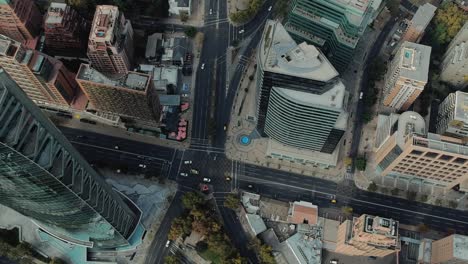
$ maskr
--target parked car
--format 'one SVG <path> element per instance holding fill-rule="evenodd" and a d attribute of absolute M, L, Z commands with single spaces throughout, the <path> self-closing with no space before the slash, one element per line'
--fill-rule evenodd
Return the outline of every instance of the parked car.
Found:
<path fill-rule="evenodd" d="M 337 259 L 332 259 L 331 261 L 330 259 L 330 264 L 338 264 L 339 263 Z"/>
<path fill-rule="evenodd" d="M 363 96 L 363 92 L 361 92 L 359 96 L 359 99 L 362 100 Z"/>
<path fill-rule="evenodd" d="M 192 161 L 190 160 L 186 160 L 185 159 L 184 164 L 192 164 Z"/>
<path fill-rule="evenodd" d="M 180 176 L 187 177 L 188 177 L 188 174 L 186 173 L 182 173 L 184 172 L 180 173 Z"/>
<path fill-rule="evenodd" d="M 165 247 L 169 247 L 169 246 L 171 242 L 170 240 L 167 240 Z"/>
<path fill-rule="evenodd" d="M 202 62 L 201 69 L 204 70 L 205 64 L 203 63 Z"/>
<path fill-rule="evenodd" d="M 146 165 L 144 164 L 139 164 L 139 167 L 142 168 L 146 168 Z"/>
<path fill-rule="evenodd" d="M 203 182 L 207 182 L 207 183 L 211 182 L 211 179 L 209 178 L 203 178 Z"/>
<path fill-rule="evenodd" d="M 210 9 L 209 12 L 210 15 L 212 15 L 212 9 Z"/>
<path fill-rule="evenodd" d="M 199 173 L 199 171 L 195 169 L 191 169 L 190 172 L 190 173 L 198 175 Z"/>

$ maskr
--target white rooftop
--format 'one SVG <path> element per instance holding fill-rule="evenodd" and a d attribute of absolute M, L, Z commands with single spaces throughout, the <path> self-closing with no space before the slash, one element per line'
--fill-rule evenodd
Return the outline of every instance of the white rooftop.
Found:
<path fill-rule="evenodd" d="M 45 24 L 59 24 L 62 22 L 64 14 L 65 11 L 67 6 L 65 3 L 53 2 L 52 2 L 49 7 L 46 16 Z"/>
<path fill-rule="evenodd" d="M 423 117 L 419 113 L 411 111 L 406 111 L 399 115 L 398 120 L 398 128 L 396 138 L 397 143 L 402 149 L 405 144 L 405 139 L 407 135 L 414 133 L 418 134 L 422 136 L 426 135 L 426 130 L 425 121 Z"/>
<path fill-rule="evenodd" d="M 95 12 L 94 16 L 91 30 L 89 39 L 97 41 L 112 41 L 114 28 L 118 22 L 119 15 L 119 11 L 117 6 L 105 5 L 98 5 Z"/>
<path fill-rule="evenodd" d="M 400 72 L 400 76 L 413 80 L 417 81 L 428 82 L 429 62 L 430 64 L 431 47 L 406 41 L 405 41 L 400 48 L 399 59 Z"/>
<path fill-rule="evenodd" d="M 305 78 L 321 81 L 328 81 L 338 76 L 338 72 L 327 59 L 315 46 L 306 44 L 305 42 L 298 45 L 291 37 L 279 21 L 268 20 L 265 26 L 262 41 L 260 45 L 261 53 L 260 51 L 261 60 L 265 70 L 278 73 Z"/>
<path fill-rule="evenodd" d="M 304 264 L 321 264 L 322 238 L 322 234 L 323 232 L 321 227 L 311 227 L 310 231 L 312 232 L 305 234 L 299 232 L 290 237 L 286 240 L 286 244 L 291 251 L 294 258 L 288 257 L 289 254 L 285 254 L 288 262 Z"/>
<path fill-rule="evenodd" d="M 246 216 L 247 222 L 248 222 L 251 229 L 254 234 L 257 235 L 263 232 L 267 229 L 265 224 L 263 220 L 259 215 L 255 214 L 251 214 L 247 213 Z"/>
<path fill-rule="evenodd" d="M 433 17 L 437 8 L 429 3 L 425 3 L 425 4 L 419 7 L 417 11 L 413 17 L 411 21 L 412 25 L 413 26 L 421 30 L 424 30 L 429 23 Z"/>
<path fill-rule="evenodd" d="M 466 236 L 455 234 L 453 238 L 453 247 L 454 251 L 453 253 L 454 257 L 460 260 L 464 260 L 468 261 L 468 236 Z"/>
<path fill-rule="evenodd" d="M 455 91 L 455 114 L 454 119 L 456 120 L 460 120 L 468 123 L 468 93 L 463 92 L 459 91 Z"/>
<path fill-rule="evenodd" d="M 382 0 L 329 0 L 329 2 L 334 2 L 345 8 L 346 12 L 345 11 L 346 16 L 351 23 L 357 26 L 361 25 L 361 24 L 366 16 L 366 12 L 375 12 L 381 4 Z M 374 10 L 370 10 L 371 7 Z"/>

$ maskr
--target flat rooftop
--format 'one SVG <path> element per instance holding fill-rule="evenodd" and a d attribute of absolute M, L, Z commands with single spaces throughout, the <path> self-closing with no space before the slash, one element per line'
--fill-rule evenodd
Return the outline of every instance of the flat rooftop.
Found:
<path fill-rule="evenodd" d="M 89 38 L 93 40 L 104 41 L 112 41 L 114 28 L 118 22 L 119 15 L 119 11 L 117 6 L 105 5 L 98 5 L 95 12 L 91 29 L 90 36 Z"/>
<path fill-rule="evenodd" d="M 350 22 L 357 26 L 361 25 L 364 21 L 365 23 L 371 12 L 375 12 L 378 8 L 382 2 L 382 0 L 327 0 L 340 6 L 345 9 L 346 16 Z"/>
<path fill-rule="evenodd" d="M 398 144 L 402 149 L 405 144 L 405 140 L 408 135 L 414 133 L 425 136 L 426 134 L 426 126 L 424 118 L 420 114 L 416 112 L 411 111 L 407 111 L 399 115 L 398 120 L 398 124 L 397 137 L 396 139 Z M 391 133 L 391 131 L 388 132 Z"/>
<path fill-rule="evenodd" d="M 413 27 L 424 30 L 433 17 L 437 8 L 429 3 L 425 3 L 425 4 L 419 7 L 417 11 L 413 17 L 411 21 Z"/>
<path fill-rule="evenodd" d="M 14 40 L 4 35 L 1 35 L 0 33 L 0 55 L 7 56 L 14 56 L 16 52 L 21 45 L 21 43 Z"/>
<path fill-rule="evenodd" d="M 65 11 L 67 7 L 67 4 L 63 3 L 56 2 L 52 2 L 49 7 L 46 15 L 45 24 L 58 24 L 62 23 L 63 18 Z"/>
<path fill-rule="evenodd" d="M 104 75 L 88 65 L 89 64 L 81 64 L 81 65 L 76 77 L 78 80 L 82 80 L 89 81 L 106 85 L 113 86 L 139 91 L 145 91 L 148 86 L 150 80 L 150 76 L 148 75 L 135 72 L 131 72 L 121 77 L 114 79 L 109 78 Z"/>
<path fill-rule="evenodd" d="M 267 20 L 260 45 L 260 58 L 265 70 L 278 73 L 326 82 L 338 76 L 338 72 L 336 70 L 328 60 L 315 46 L 305 43 L 297 44 L 288 33 L 280 22 L 271 20 Z"/>
<path fill-rule="evenodd" d="M 454 253 L 453 251 L 453 256 L 459 260 L 463 260 L 468 261 L 468 236 L 459 235 L 454 233 L 453 238 L 453 247 Z"/>
<path fill-rule="evenodd" d="M 463 92 L 459 91 L 455 91 L 455 114 L 454 119 L 457 120 L 462 120 L 467 123 L 468 123 L 468 93 Z"/>
<path fill-rule="evenodd" d="M 400 49 L 399 59 L 400 67 L 400 76 L 406 78 L 417 81 L 426 82 L 428 81 L 429 63 L 430 63 L 431 47 L 406 41 L 402 45 Z"/>

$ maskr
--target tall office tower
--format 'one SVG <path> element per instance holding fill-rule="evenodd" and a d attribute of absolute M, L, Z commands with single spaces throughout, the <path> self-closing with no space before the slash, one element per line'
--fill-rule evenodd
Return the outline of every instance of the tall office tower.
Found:
<path fill-rule="evenodd" d="M 438 111 L 436 122 L 436 128 L 437 134 L 441 134 L 451 136 L 462 138 L 468 138 L 468 94 L 460 91 L 455 91 L 457 92 L 449 94 L 439 106 Z"/>
<path fill-rule="evenodd" d="M 409 42 L 403 42 L 393 60 L 389 64 L 385 78 L 385 85 L 383 93 L 384 97 L 383 104 L 403 111 L 408 109 L 422 92 L 428 80 L 429 64 L 431 51 L 431 47 Z"/>
<path fill-rule="evenodd" d="M 130 21 L 125 19 L 123 13 L 119 12 L 118 7 L 106 5 L 98 5 L 96 10 L 92 24 L 88 42 L 88 49 L 87 53 L 93 68 L 107 75 L 126 74 L 132 65 L 134 51 L 133 48 L 133 30 Z"/>
<path fill-rule="evenodd" d="M 468 146 L 465 146 L 463 141 L 456 138 L 430 133 L 426 134 L 426 127 L 424 119 L 418 113 L 409 111 L 401 114 L 392 114 L 389 116 L 380 115 L 376 135 L 375 147 L 376 147 L 375 159 L 376 169 L 377 173 L 384 177 L 397 178 L 408 181 L 415 181 L 440 188 L 450 189 L 459 184 L 468 178 Z"/>
<path fill-rule="evenodd" d="M 76 53 L 86 49 L 87 41 L 87 37 L 90 31 L 90 24 L 68 5 L 64 3 L 56 2 L 52 2 L 49 7 L 44 20 L 44 27 L 45 43 L 47 51 L 55 53 L 59 52 L 61 54 Z"/>
<path fill-rule="evenodd" d="M 39 33 L 41 25 L 42 17 L 33 0 L 0 0 L 0 34 L 5 35 L 17 41 L 22 42 L 35 38 Z"/>
<path fill-rule="evenodd" d="M 428 3 L 427 3 L 419 7 L 417 11 L 408 25 L 405 32 L 402 37 L 402 41 L 406 41 L 418 43 L 423 36 L 427 26 L 435 14 L 436 7 Z"/>
<path fill-rule="evenodd" d="M 347 220 L 341 224 L 338 229 L 337 242 L 335 252 L 346 255 L 367 256 L 383 257 L 398 252 L 400 249 L 400 243 L 398 233 L 398 222 L 392 219 L 385 218 L 363 214 L 359 217 L 354 217 L 353 220 Z"/>
<path fill-rule="evenodd" d="M 143 229 L 140 223 L 141 211 L 123 195 L 113 190 L 105 181 L 81 156 L 61 133 L 20 88 L 6 72 L 0 68 L 0 129 L 0 203 L 11 208 L 24 215 L 32 218 L 40 231 L 49 233 L 54 237 L 69 244 L 86 247 L 111 249 L 129 244 L 136 230 Z"/>
<path fill-rule="evenodd" d="M 61 61 L 34 50 L 30 50 L 20 43 L 0 34 L 0 64 L 31 99 L 38 105 L 70 105 L 78 91 L 79 87 L 72 73 L 68 71 Z"/>
<path fill-rule="evenodd" d="M 320 48 L 338 71 L 342 72 L 346 69 L 348 64 L 352 61 L 353 55 L 359 40 L 368 26 L 377 15 L 377 11 L 382 1 L 376 0 L 294 0 L 285 23 L 285 28 L 298 43 L 305 41 Z"/>
<path fill-rule="evenodd" d="M 462 235 L 454 234 L 441 239 L 436 241 L 432 242 L 431 264 L 468 264 L 468 237 Z"/>
<path fill-rule="evenodd" d="M 343 83 L 339 80 L 338 73 L 323 54 L 315 47 L 304 42 L 298 45 L 279 22 L 269 20 L 266 24 L 262 39 L 257 54 L 258 67 L 257 72 L 257 129 L 262 136 L 270 137 L 270 148 L 268 152 L 272 155 L 294 156 L 299 162 L 311 159 L 314 155 L 319 153 L 334 154 L 346 128 L 347 114 L 344 109 L 347 95 Z M 336 166 L 336 156 L 330 157 L 322 157 L 324 164 Z M 293 154 L 293 149 L 286 150 L 287 146 L 298 150 Z M 310 152 L 301 153 L 298 149 Z"/>
<path fill-rule="evenodd" d="M 451 42 L 443 58 L 441 65 L 441 70 L 440 79 L 454 86 L 458 89 L 464 89 L 468 84 L 468 23 L 467 21 Z"/>
<path fill-rule="evenodd" d="M 116 115 L 125 123 L 138 123 L 144 126 L 148 126 L 153 128 L 158 126 L 161 110 L 158 96 L 155 89 L 150 75 L 134 72 L 129 72 L 125 75 L 118 78 L 112 79 L 105 76 L 93 68 L 86 64 L 82 64 L 77 74 L 76 79 L 82 89 L 87 96 L 90 104 L 87 108 L 103 113 Z"/>

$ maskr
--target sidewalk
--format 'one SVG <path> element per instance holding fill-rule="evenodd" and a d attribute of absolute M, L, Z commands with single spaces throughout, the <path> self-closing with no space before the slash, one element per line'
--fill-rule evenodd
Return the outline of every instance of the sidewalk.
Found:
<path fill-rule="evenodd" d="M 189 148 L 190 143 L 188 139 L 183 142 L 179 142 L 165 139 L 160 139 L 156 137 L 152 136 L 144 135 L 138 133 L 130 132 L 118 127 L 115 127 L 98 123 L 94 125 L 81 122 L 77 119 L 69 119 L 61 117 L 55 116 L 49 116 L 56 126 L 66 127 L 69 128 L 83 130 L 91 132 L 115 137 L 137 141 L 149 144 L 157 145 L 179 149 Z"/>

